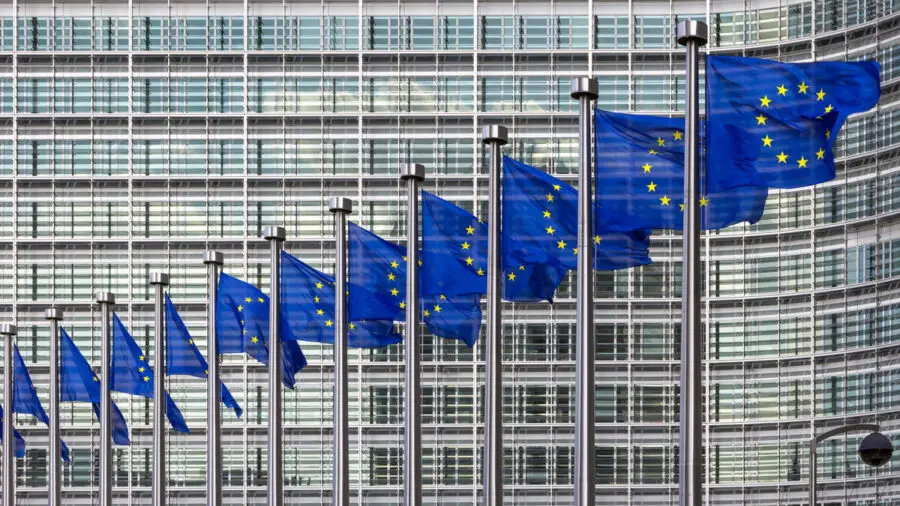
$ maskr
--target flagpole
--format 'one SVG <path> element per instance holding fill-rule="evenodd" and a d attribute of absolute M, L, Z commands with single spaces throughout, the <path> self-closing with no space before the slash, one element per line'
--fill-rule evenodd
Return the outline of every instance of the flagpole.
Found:
<path fill-rule="evenodd" d="M 111 305 L 115 304 L 115 295 L 110 292 L 99 292 L 96 297 L 96 302 L 100 305 L 101 315 L 101 371 L 100 375 L 101 385 L 100 422 L 100 471 L 99 506 L 112 506 L 112 429 L 111 396 L 110 388 L 111 380 L 111 338 L 110 333 Z"/>
<path fill-rule="evenodd" d="M 699 186 L 699 47 L 707 42 L 707 25 L 699 21 L 681 21 L 677 28 L 677 42 L 685 47 L 686 76 L 684 185 L 683 252 L 681 373 L 680 382 L 680 475 L 680 506 L 702 506 L 701 476 L 702 472 L 701 379 L 701 313 L 700 218 L 698 197 Z"/>
<path fill-rule="evenodd" d="M 154 314 L 154 322 L 155 326 L 153 351 L 154 356 L 153 415 L 152 421 L 153 445 L 152 498 L 152 506 L 166 506 L 166 439 L 165 427 L 166 405 L 165 382 L 166 367 L 165 360 L 165 314 L 164 293 L 165 287 L 169 285 L 169 275 L 161 272 L 152 272 L 149 278 L 149 283 L 154 286 L 155 293 Z"/>
<path fill-rule="evenodd" d="M 282 351 L 280 329 L 280 255 L 286 235 L 285 228 L 276 226 L 265 228 L 264 238 L 270 242 L 269 345 L 268 354 L 269 358 L 268 377 L 269 398 L 268 411 L 268 433 L 267 502 L 268 506 L 281 506 L 283 502 L 283 461 L 282 404 L 283 394 L 281 382 L 282 374 Z"/>
<path fill-rule="evenodd" d="M 222 462 L 220 428 L 221 430 L 221 409 L 220 400 L 221 396 L 219 358 L 219 351 L 216 324 L 216 307 L 218 288 L 218 278 L 221 267 L 225 261 L 222 253 L 215 251 L 207 251 L 204 255 L 204 263 L 207 267 L 207 341 L 208 351 L 207 422 L 208 426 L 207 435 L 206 475 L 207 489 L 207 506 L 222 506 L 222 480 L 221 476 Z"/>
<path fill-rule="evenodd" d="M 352 200 L 341 197 L 331 197 L 329 201 L 329 209 L 334 215 L 335 250 L 335 307 L 334 368 L 334 425 L 333 492 L 332 505 L 337 506 L 349 506 L 349 457 L 348 398 L 347 330 L 348 318 L 346 293 L 348 252 L 347 239 L 347 217 L 352 211 Z"/>
<path fill-rule="evenodd" d="M 419 214 L 418 201 L 419 185 L 424 179 L 424 165 L 411 163 L 400 167 L 400 179 L 407 183 L 407 268 L 406 290 L 405 383 L 406 405 L 405 410 L 404 469 L 404 505 L 409 506 L 422 506 L 421 459 L 421 381 L 419 316 L 419 274 L 418 270 L 419 250 L 418 232 Z"/>
<path fill-rule="evenodd" d="M 484 484 L 484 506 L 499 506 L 503 504 L 503 428 L 502 341 L 500 236 L 501 214 L 500 199 L 501 147 L 507 143 L 508 133 L 504 126 L 490 125 L 482 128 L 482 142 L 490 147 L 490 157 L 488 202 L 489 207 L 488 218 L 487 306 L 487 329 L 485 343 L 485 440 L 483 466 Z"/>
<path fill-rule="evenodd" d="M 3 336 L 4 347 L 3 352 L 3 379 L 4 399 L 3 422 L 3 470 L 2 494 L 3 506 L 15 506 L 15 455 L 13 393 L 14 364 L 12 347 L 14 338 L 17 334 L 17 327 L 12 324 L 0 324 L 0 332 Z"/>
<path fill-rule="evenodd" d="M 579 252 L 577 259 L 576 346 L 576 411 L 575 444 L 575 480 L 574 501 L 576 506 L 593 506 L 595 502 L 595 466 L 594 403 L 595 379 L 594 362 L 595 352 L 593 302 L 593 226 L 592 179 L 593 169 L 591 160 L 592 146 L 592 101 L 598 97 L 598 82 L 592 78 L 576 78 L 570 82 L 570 96 L 579 101 L 578 210 L 578 226 L 577 241 Z"/>
<path fill-rule="evenodd" d="M 48 506 L 61 506 L 61 453 L 60 446 L 61 436 L 59 407 L 60 403 L 60 387 L 59 328 L 60 322 L 63 318 L 63 310 L 55 308 L 47 308 L 45 312 L 45 319 L 49 320 L 51 329 L 50 342 L 49 388 L 50 392 L 49 407 L 49 446 L 48 450 L 49 468 L 48 499 Z"/>

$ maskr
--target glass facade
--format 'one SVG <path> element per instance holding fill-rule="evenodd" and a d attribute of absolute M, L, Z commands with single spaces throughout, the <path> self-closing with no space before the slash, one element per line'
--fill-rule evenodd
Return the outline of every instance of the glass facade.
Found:
<path fill-rule="evenodd" d="M 684 100 L 683 52 L 673 41 L 678 20 L 703 19 L 711 26 L 708 51 L 794 61 L 877 58 L 882 65 L 883 95 L 878 108 L 850 119 L 838 142 L 838 178 L 813 188 L 771 193 L 763 221 L 706 234 L 703 239 L 704 313 L 704 484 L 709 504 L 803 504 L 808 476 L 807 442 L 814 433 L 849 422 L 876 422 L 900 444 L 900 113 L 895 64 L 900 67 L 900 4 L 895 0 L 764 0 L 745 2 L 572 1 L 381 2 L 34 2 L 6 0 L 0 17 L 0 311 L 20 325 L 18 343 L 45 403 L 48 395 L 48 328 L 42 311 L 52 304 L 65 310 L 65 326 L 91 362 L 99 364 L 99 316 L 91 294 L 112 290 L 119 300 L 116 310 L 146 351 L 152 331 L 152 292 L 147 273 L 159 269 L 171 274 L 170 292 L 198 344 L 206 350 L 204 250 L 223 251 L 228 272 L 265 288 L 268 284 L 266 225 L 285 225 L 288 251 L 327 272 L 332 270 L 333 230 L 324 202 L 331 195 L 347 195 L 360 202 L 351 218 L 390 240 L 402 241 L 405 189 L 396 176 L 399 163 L 422 162 L 429 173 L 424 187 L 484 216 L 486 208 L 486 156 L 478 136 L 482 125 L 500 123 L 511 130 L 506 153 L 575 182 L 577 125 L 569 79 L 589 74 L 600 80 L 599 108 L 678 116 Z M 596 436 L 598 505 L 677 505 L 681 235 L 657 230 L 652 245 L 654 264 L 622 272 L 596 272 Z M 552 303 L 504 305 L 506 492 L 508 505 L 568 505 L 572 502 L 574 401 L 574 286 L 570 278 Z M 483 349 L 424 336 L 423 461 L 426 503 L 449 505 L 476 504 L 481 492 Z M 402 503 L 403 349 L 393 348 L 351 352 L 351 487 L 357 504 Z M 331 349 L 307 343 L 308 366 L 284 401 L 286 503 L 331 504 Z M 225 381 L 246 410 L 242 419 L 224 412 L 224 477 L 226 504 L 263 504 L 266 495 L 266 369 L 241 357 L 224 358 Z M 900 504 L 900 462 L 872 471 L 854 453 L 859 434 L 820 445 L 820 498 L 831 505 Z M 204 505 L 205 383 L 188 378 L 171 378 L 170 390 L 195 434 L 169 434 L 170 502 Z M 150 406 L 146 400 L 115 395 L 132 429 L 133 445 L 115 450 L 117 504 L 150 503 Z M 87 405 L 64 404 L 62 426 L 74 460 L 64 467 L 64 501 L 87 504 L 97 484 L 98 427 Z M 30 445 L 17 470 L 21 504 L 45 504 L 47 429 L 20 415 L 17 425 Z"/>

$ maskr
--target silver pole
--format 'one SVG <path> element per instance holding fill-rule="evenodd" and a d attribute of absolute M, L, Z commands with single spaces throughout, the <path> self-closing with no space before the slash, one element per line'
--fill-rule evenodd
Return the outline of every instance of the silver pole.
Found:
<path fill-rule="evenodd" d="M 270 272 L 269 347 L 268 386 L 269 392 L 268 415 L 268 431 L 267 502 L 268 506 L 281 506 L 283 502 L 283 459 L 282 406 L 283 394 L 281 380 L 282 349 L 279 324 L 280 316 L 280 255 L 286 235 L 284 227 L 267 227 L 264 232 L 264 238 L 270 242 Z"/>
<path fill-rule="evenodd" d="M 570 96 L 579 101 L 578 202 L 578 224 L 577 243 L 579 250 L 577 261 L 576 351 L 576 402 L 574 502 L 576 506 L 593 506 L 595 502 L 595 463 L 594 404 L 595 378 L 594 361 L 595 353 L 593 305 L 593 230 L 592 177 L 593 169 L 591 160 L 592 146 L 592 101 L 598 97 L 598 83 L 594 78 L 584 78 L 572 79 L 570 86 Z"/>
<path fill-rule="evenodd" d="M 817 444 L 833 436 L 846 433 L 853 431 L 861 431 L 880 432 L 880 427 L 876 424 L 872 424 L 860 423 L 858 424 L 851 424 L 833 429 L 817 435 L 810 440 L 809 447 L 810 468 L 809 477 L 809 506 L 816 506 L 817 498 L 817 463 L 816 459 L 817 451 Z"/>
<path fill-rule="evenodd" d="M 47 308 L 45 312 L 45 318 L 50 321 L 51 330 L 50 339 L 50 346 L 49 387 L 50 391 L 49 414 L 49 446 L 48 450 L 49 468 L 48 499 L 48 506 L 61 506 L 61 456 L 60 443 L 61 439 L 60 416 L 60 397 L 59 382 L 60 378 L 59 339 L 59 323 L 63 318 L 63 310 L 55 308 Z"/>
<path fill-rule="evenodd" d="M 155 329 L 153 350 L 155 371 L 153 389 L 154 394 L 152 426 L 153 438 L 152 504 L 154 506 L 166 506 L 166 434 L 165 430 L 166 406 L 165 381 L 165 314 L 164 291 L 169 282 L 168 273 L 154 272 L 150 274 L 149 283 L 154 286 L 155 293 L 154 316 Z"/>
<path fill-rule="evenodd" d="M 111 305 L 115 304 L 115 295 L 110 292 L 102 292 L 97 294 L 96 301 L 100 306 L 101 312 L 101 370 L 100 374 L 101 384 L 100 425 L 100 471 L 99 506 L 112 506 L 112 484 L 113 480 L 112 449 L 112 430 L 111 397 L 110 387 L 111 381 L 110 371 L 111 359 Z"/>
<path fill-rule="evenodd" d="M 221 425 L 221 393 L 218 342 L 216 335 L 216 307 L 219 271 L 224 262 L 223 254 L 216 251 L 207 251 L 204 255 L 204 263 L 207 267 L 207 326 L 208 358 L 207 421 L 208 426 L 207 435 L 206 475 L 207 487 L 207 506 L 222 506 L 222 483 L 221 472 L 222 468 L 221 439 L 220 433 Z"/>
<path fill-rule="evenodd" d="M 348 322 L 346 293 L 344 289 L 347 283 L 348 256 L 347 251 L 347 217 L 352 211 L 352 200 L 341 197 L 332 197 L 329 201 L 329 209 L 334 215 L 335 251 L 335 284 L 336 288 L 335 301 L 334 376 L 334 436 L 333 506 L 349 506 L 349 440 L 348 417 L 348 397 L 347 328 Z"/>
<path fill-rule="evenodd" d="M 682 325 L 680 395 L 680 506 L 702 506 L 702 450 L 701 353 L 702 345 L 701 322 L 700 218 L 699 207 L 699 47 L 707 42 L 707 25 L 699 21 L 681 21 L 677 28 L 677 42 L 686 46 L 686 77 L 684 187 Z"/>
<path fill-rule="evenodd" d="M 490 148 L 488 233 L 487 296 L 487 329 L 485 343 L 485 440 L 483 466 L 484 471 L 484 506 L 499 506 L 503 504 L 503 396 L 502 373 L 503 362 L 502 337 L 500 240 L 501 222 L 500 187 L 501 181 L 501 147 L 507 143 L 508 133 L 505 127 L 498 125 L 489 125 L 482 128 L 482 142 Z"/>
<path fill-rule="evenodd" d="M 408 164 L 400 168 L 400 179 L 406 182 L 408 191 L 407 230 L 406 328 L 405 345 L 405 395 L 404 484 L 404 505 L 409 506 L 421 506 L 422 502 L 421 430 L 420 335 L 418 322 L 419 309 L 418 270 L 419 250 L 418 232 L 419 214 L 418 205 L 419 183 L 424 180 L 424 166 L 420 164 Z"/>
<path fill-rule="evenodd" d="M 3 491 L 3 506 L 15 506 L 15 451 L 14 428 L 13 394 L 14 363 L 12 345 L 17 332 L 17 327 L 12 324 L 0 324 L 0 332 L 3 336 L 4 345 L 3 354 L 3 386 L 4 390 L 3 431 L 3 479 L 2 483 Z"/>

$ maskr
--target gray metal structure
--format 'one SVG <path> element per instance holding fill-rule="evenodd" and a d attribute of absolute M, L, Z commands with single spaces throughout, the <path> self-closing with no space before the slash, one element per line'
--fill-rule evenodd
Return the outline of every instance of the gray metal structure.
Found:
<path fill-rule="evenodd" d="M 207 406 L 206 476 L 207 506 L 222 506 L 222 475 L 221 424 L 221 372 L 216 334 L 216 304 L 218 292 L 218 277 L 224 263 L 224 256 L 221 252 L 209 250 L 203 254 L 203 261 L 206 266 L 206 292 L 207 296 L 206 305 L 206 321 L 208 342 Z"/>
<path fill-rule="evenodd" d="M 101 382 L 100 423 L 100 451 L 99 506 L 112 506 L 113 502 L 112 495 L 113 470 L 112 461 L 112 418 L 111 379 L 112 342 L 111 325 L 111 307 L 116 301 L 115 295 L 110 292 L 101 292 L 96 295 L 95 302 L 100 305 L 101 321 L 101 370 L 99 377 Z"/>
<path fill-rule="evenodd" d="M 153 506 L 163 506 L 167 505 L 166 438 L 166 391 L 165 387 L 166 367 L 166 322 L 165 287 L 169 285 L 169 274 L 160 272 L 152 272 L 149 278 L 149 284 L 154 287 L 154 320 L 153 363 L 154 378 L 153 391 L 154 396 L 153 403 L 152 429 L 153 435 L 152 466 L 152 502 Z"/>
<path fill-rule="evenodd" d="M 3 400 L 4 404 L 3 415 L 3 431 L 2 496 L 3 506 L 16 506 L 16 463 L 15 450 L 13 397 L 14 399 L 14 357 L 13 350 L 14 340 L 17 333 L 17 327 L 13 324 L 0 324 L 0 333 L 3 337 Z"/>
<path fill-rule="evenodd" d="M 269 336 L 268 345 L 268 357 L 269 361 L 268 374 L 268 427 L 267 442 L 268 446 L 267 487 L 267 506 L 281 506 L 284 500 L 283 419 L 282 359 L 283 353 L 279 322 L 280 316 L 281 282 L 280 276 L 281 268 L 281 253 L 286 236 L 286 231 L 282 226 L 267 227 L 263 236 L 270 244 Z"/>
<path fill-rule="evenodd" d="M 421 335 L 419 321 L 419 271 L 418 267 L 419 255 L 419 185 L 425 178 L 423 164 L 410 163 L 400 167 L 400 179 L 407 184 L 407 249 L 406 310 L 405 359 L 405 400 L 404 419 L 405 423 L 404 442 L 404 506 L 422 506 L 422 456 L 421 445 L 422 439 L 421 428 L 421 363 L 420 348 Z"/>
<path fill-rule="evenodd" d="M 348 365 L 348 314 L 346 290 L 340 289 L 347 286 L 348 262 L 347 220 L 352 211 L 354 205 L 349 198 L 339 197 L 330 197 L 328 210 L 334 214 L 335 265 L 334 274 L 336 290 L 334 315 L 335 319 L 334 358 L 334 418 L 333 441 L 334 450 L 332 505 L 337 506 L 350 506 L 349 461 Z"/>
<path fill-rule="evenodd" d="M 684 221 L 682 267 L 682 315 L 680 433 L 680 506 L 702 506 L 702 482 L 703 453 L 702 446 L 702 388 L 701 381 L 703 340 L 701 330 L 701 290 L 700 235 L 701 229 L 699 203 L 700 175 L 699 156 L 700 152 L 699 133 L 699 68 L 700 62 L 699 47 L 705 44 L 707 39 L 707 25 L 699 21 L 681 21 L 677 28 L 677 42 L 685 46 L 685 136 L 684 161 L 685 172 L 684 185 Z"/>
<path fill-rule="evenodd" d="M 60 354 L 59 337 L 60 323 L 64 316 L 63 311 L 57 308 L 47 308 L 44 313 L 46 319 L 50 322 L 49 391 L 49 419 L 48 458 L 49 476 L 47 502 L 48 506 L 62 506 L 61 499 L 61 469 L 62 465 L 60 443 L 61 439 L 60 420 Z"/>

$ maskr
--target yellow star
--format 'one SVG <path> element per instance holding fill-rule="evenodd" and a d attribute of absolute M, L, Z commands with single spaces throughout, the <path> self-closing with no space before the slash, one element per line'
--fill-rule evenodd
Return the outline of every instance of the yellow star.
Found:
<path fill-rule="evenodd" d="M 825 113 L 830 113 L 833 109 L 833 107 L 830 103 L 825 109 Z"/>
<path fill-rule="evenodd" d="M 93 378 L 93 379 L 95 382 L 99 382 L 99 378 L 95 375 Z"/>
<path fill-rule="evenodd" d="M 252 298 L 248 297 L 246 299 L 245 297 L 245 302 L 248 303 L 252 303 Z"/>
<path fill-rule="evenodd" d="M 576 255 L 578 254 L 578 248 L 576 247 L 577 248 L 573 248 L 573 254 Z"/>
<path fill-rule="evenodd" d="M 245 329 L 243 329 L 242 334 L 245 335 L 247 334 L 247 330 Z"/>
<path fill-rule="evenodd" d="M 757 126 L 762 125 L 766 125 L 766 122 L 767 118 L 762 114 L 761 114 L 755 118 L 757 121 Z"/>
<path fill-rule="evenodd" d="M 394 288 L 395 289 L 391 289 L 391 291 L 390 291 L 393 296 L 397 296 L 399 293 L 398 289 Z"/>
<path fill-rule="evenodd" d="M 824 157 L 825 152 L 824 149 L 820 148 L 821 149 L 816 152 L 817 158 L 818 159 L 823 159 Z"/>
<path fill-rule="evenodd" d="M 683 204 L 679 204 L 680 211 L 683 212 L 685 207 L 686 206 L 682 203 Z"/>
<path fill-rule="evenodd" d="M 209 373 L 208 374 L 208 370 L 209 369 L 205 370 L 205 374 L 208 375 Z"/>
<path fill-rule="evenodd" d="M 824 99 L 825 94 L 824 90 L 820 89 L 820 91 L 816 93 L 817 99 L 817 101 L 823 101 Z"/>
<path fill-rule="evenodd" d="M 189 344 L 192 345 L 194 344 L 192 339 L 189 339 Z"/>
<path fill-rule="evenodd" d="M 554 198 L 552 194 L 547 194 L 547 201 L 549 202 L 553 202 Z"/>
<path fill-rule="evenodd" d="M 398 262 L 394 261 L 392 261 L 390 265 L 391 265 L 391 267 L 395 269 L 398 268 L 399 265 Z"/>
<path fill-rule="evenodd" d="M 434 312 L 439 313 L 441 311 L 441 307 L 438 305 L 434 305 L 433 310 Z"/>
<path fill-rule="evenodd" d="M 765 137 L 761 139 L 764 147 L 771 147 L 772 145 L 772 139 L 767 134 Z"/>
<path fill-rule="evenodd" d="M 316 287 L 317 289 L 321 289 L 323 288 L 323 284 L 321 282 L 317 282 L 319 283 L 316 283 Z"/>
<path fill-rule="evenodd" d="M 324 315 L 324 311 L 320 309 L 316 311 L 317 315 Z"/>
<path fill-rule="evenodd" d="M 646 163 L 642 166 L 644 174 L 645 173 L 650 173 L 651 171 L 652 165 L 648 163 Z"/>
<path fill-rule="evenodd" d="M 445 301 L 447 300 L 445 295 L 441 294 L 440 296 L 440 300 L 445 300 Z"/>
<path fill-rule="evenodd" d="M 524 271 L 525 270 L 525 266 L 524 265 L 520 265 L 518 269 L 521 271 Z"/>
<path fill-rule="evenodd" d="M 333 322 L 331 320 L 327 320 L 325 323 L 326 327 L 330 327 L 333 326 Z"/>
<path fill-rule="evenodd" d="M 484 274 L 485 274 L 483 269 L 479 268 L 476 272 L 479 276 L 484 276 Z"/>
<path fill-rule="evenodd" d="M 138 370 L 138 372 L 142 373 L 146 370 L 145 369 L 144 367 L 140 367 Z"/>
<path fill-rule="evenodd" d="M 655 192 L 656 188 L 657 185 L 653 182 L 651 181 L 647 186 L 649 192 Z"/>
<path fill-rule="evenodd" d="M 510 273 L 508 274 L 508 278 L 510 281 L 514 281 L 516 278 L 516 277 L 515 273 Z"/>
<path fill-rule="evenodd" d="M 466 228 L 467 235 L 474 235 L 474 228 L 471 226 L 470 226 Z"/>
<path fill-rule="evenodd" d="M 238 307 L 237 305 L 237 309 L 240 313 L 242 311 L 243 307 L 244 306 L 240 305 Z"/>
<path fill-rule="evenodd" d="M 830 139 L 831 132 L 829 131 L 831 130 L 826 130 L 825 134 L 826 138 L 826 139 Z"/>
<path fill-rule="evenodd" d="M 652 155 L 656 155 L 657 153 L 653 148 L 649 149 L 648 154 Z"/>
<path fill-rule="evenodd" d="M 430 312 L 428 310 L 424 310 L 423 313 L 423 314 L 425 317 L 429 317 L 430 316 Z"/>
<path fill-rule="evenodd" d="M 545 228 L 546 233 L 550 234 L 548 235 L 553 235 L 555 231 L 555 230 L 552 226 Z"/>
<path fill-rule="evenodd" d="M 314 299 L 315 303 L 319 303 L 320 301 L 319 297 L 317 296 L 315 296 Z"/>
<path fill-rule="evenodd" d="M 349 329 L 352 330 L 356 329 L 355 328 L 355 324 L 354 323 L 350 323 L 349 325 Z"/>
<path fill-rule="evenodd" d="M 559 185 L 553 185 L 554 190 L 559 191 L 561 190 L 561 186 Z"/>
<path fill-rule="evenodd" d="M 423 265 L 423 261 L 422 260 L 418 260 L 418 266 L 422 267 L 421 266 Z"/>
<path fill-rule="evenodd" d="M 399 305 L 399 306 L 401 309 L 405 309 L 406 305 L 405 302 L 401 302 Z"/>
<path fill-rule="evenodd" d="M 660 198 L 661 204 L 663 206 L 668 206 L 670 202 L 670 198 L 665 195 L 664 196 Z"/>
<path fill-rule="evenodd" d="M 761 103 L 761 107 L 769 107 L 770 103 L 771 103 L 771 99 L 769 99 L 767 95 L 761 98 L 760 99 Z"/>
<path fill-rule="evenodd" d="M 149 378 L 148 376 L 144 376 L 143 378 L 144 382 L 149 382 Z"/>
<path fill-rule="evenodd" d="M 260 297 L 258 297 L 258 302 L 262 303 L 264 302 L 264 298 Z"/>
<path fill-rule="evenodd" d="M 141 361 L 145 361 L 145 356 L 141 355 L 140 357 L 139 355 L 139 360 Z"/>
<path fill-rule="evenodd" d="M 253 336 L 251 339 L 251 342 L 254 343 L 258 343 L 258 338 L 257 336 Z"/>
<path fill-rule="evenodd" d="M 805 81 L 801 81 L 798 86 L 798 92 L 801 94 L 806 94 L 809 86 L 805 84 Z"/>
<path fill-rule="evenodd" d="M 681 131 L 677 130 L 673 133 L 674 140 L 682 140 L 683 134 Z"/>
<path fill-rule="evenodd" d="M 395 275 L 392 273 L 388 273 L 388 278 L 390 281 L 394 281 L 395 279 Z"/>
<path fill-rule="evenodd" d="M 543 217 L 545 218 L 549 218 L 551 217 L 551 213 L 549 211 L 545 210 L 544 212 L 543 210 Z"/>
<path fill-rule="evenodd" d="M 798 166 L 799 168 L 803 168 L 807 167 L 807 161 L 809 161 L 802 156 L 801 157 L 797 162 L 798 162 Z"/>
<path fill-rule="evenodd" d="M 405 256 L 402 256 L 402 259 L 405 263 L 407 260 L 407 256 L 403 255 Z"/>
<path fill-rule="evenodd" d="M 778 163 L 786 163 L 789 156 L 782 152 L 780 154 L 776 155 L 778 159 Z"/>
<path fill-rule="evenodd" d="M 777 87 L 778 93 L 780 95 L 786 96 L 787 90 L 787 88 L 782 84 Z"/>
<path fill-rule="evenodd" d="M 700 202 L 699 200 L 700 206 L 701 207 L 706 207 L 709 201 L 705 197 L 701 197 Z"/>
<path fill-rule="evenodd" d="M 463 250 L 468 250 L 470 246 L 471 245 L 467 242 L 463 242 L 461 246 Z"/>
<path fill-rule="evenodd" d="M 565 249 L 566 247 L 566 243 L 562 240 L 561 240 L 557 242 L 557 244 L 559 249 Z"/>
<path fill-rule="evenodd" d="M 467 257 L 466 260 L 466 264 L 469 265 L 473 265 L 473 259 L 471 257 Z"/>
<path fill-rule="evenodd" d="M 658 146 L 665 146 L 665 140 L 660 137 L 658 137 L 657 142 Z"/>
<path fill-rule="evenodd" d="M 596 244 L 600 244 L 601 242 L 601 238 L 599 235 L 595 235 L 594 238 L 594 243 Z"/>

